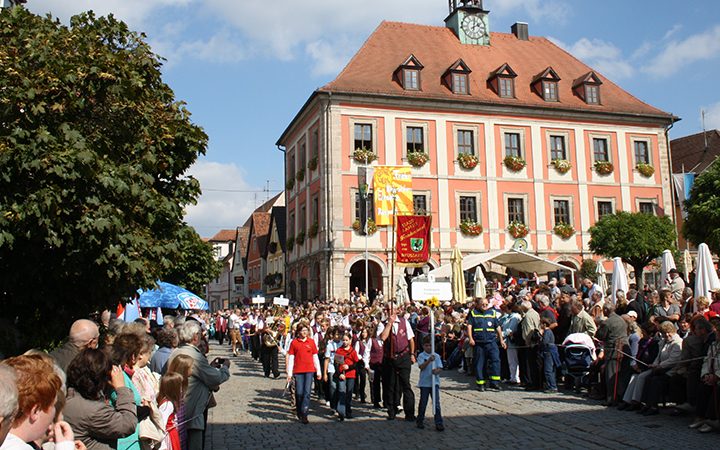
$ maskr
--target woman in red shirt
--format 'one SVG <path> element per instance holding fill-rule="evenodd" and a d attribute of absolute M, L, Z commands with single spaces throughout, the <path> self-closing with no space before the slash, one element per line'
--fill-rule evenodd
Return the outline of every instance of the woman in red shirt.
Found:
<path fill-rule="evenodd" d="M 342 421 L 346 418 L 352 418 L 351 405 L 356 374 L 355 366 L 359 359 L 358 355 L 352 345 L 352 334 L 346 331 L 342 338 L 342 347 L 337 350 L 335 354 L 335 362 L 336 367 L 335 374 L 337 378 L 338 390 L 338 400 L 337 411 L 339 415 L 339 420 Z"/>
<path fill-rule="evenodd" d="M 308 338 L 309 332 L 309 326 L 305 323 L 299 323 L 296 328 L 296 337 L 292 342 L 289 349 L 287 359 L 287 379 L 289 383 L 294 376 L 295 383 L 296 409 L 298 419 L 304 424 L 308 423 L 308 413 L 313 382 L 313 375 L 314 373 L 319 381 L 321 377 L 320 367 L 317 348 L 313 339 Z"/>

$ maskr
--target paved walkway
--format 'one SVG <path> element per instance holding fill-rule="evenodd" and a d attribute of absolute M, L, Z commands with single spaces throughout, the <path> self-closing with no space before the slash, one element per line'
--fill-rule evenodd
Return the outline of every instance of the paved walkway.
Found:
<path fill-rule="evenodd" d="M 264 378 L 261 366 L 245 352 L 235 359 L 226 347 L 214 345 L 210 357 L 228 357 L 232 358 L 231 379 L 222 386 L 217 398 L 218 406 L 210 410 L 206 448 L 211 450 L 285 448 L 308 449 L 339 448 L 379 448 L 383 446 L 398 448 L 446 449 L 461 448 L 587 449 L 606 448 L 682 448 L 707 449 L 720 447 L 720 435 L 713 433 L 702 435 L 687 428 L 691 418 L 663 415 L 650 417 L 604 408 L 596 402 L 570 394 L 546 394 L 516 390 L 483 393 L 470 389 L 471 379 L 454 371 L 442 372 L 441 402 L 446 429 L 443 433 L 435 431 L 431 418 L 426 417 L 426 428 L 421 430 L 403 420 L 386 421 L 385 412 L 366 405 L 354 404 L 353 419 L 340 423 L 331 413 L 330 409 L 313 398 L 308 425 L 302 425 L 296 420 L 287 397 L 283 397 L 285 382 L 283 375 L 279 379 Z M 413 368 L 413 379 L 418 371 Z M 416 401 L 420 396 L 416 389 Z"/>

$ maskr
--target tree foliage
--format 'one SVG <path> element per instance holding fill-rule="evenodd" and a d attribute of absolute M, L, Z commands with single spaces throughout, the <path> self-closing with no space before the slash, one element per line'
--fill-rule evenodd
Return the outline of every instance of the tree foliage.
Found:
<path fill-rule="evenodd" d="M 141 287 L 149 287 L 179 259 L 187 229 L 182 219 L 184 207 L 196 201 L 200 184 L 184 173 L 206 148 L 207 137 L 203 130 L 191 122 L 189 113 L 161 78 L 161 59 L 152 53 L 143 35 L 132 32 L 113 16 L 96 18 L 91 12 L 73 17 L 68 28 L 49 17 L 40 17 L 18 7 L 0 10 L 0 202 L 0 295 L 4 315 L 14 322 L 26 340 L 24 345 L 42 345 L 66 334 L 71 320 L 105 307 L 112 307 Z"/>
<path fill-rule="evenodd" d="M 689 198 L 685 203 L 685 207 L 688 214 L 683 226 L 683 235 L 696 246 L 705 242 L 713 253 L 720 254 L 720 165 L 717 161 L 695 180 Z"/>
<path fill-rule="evenodd" d="M 180 231 L 178 239 L 179 257 L 169 269 L 163 273 L 161 280 L 181 286 L 199 295 L 203 294 L 203 287 L 218 276 L 223 268 L 221 262 L 217 261 L 213 253 L 212 245 L 203 241 L 193 228 L 186 226 Z"/>
<path fill-rule="evenodd" d="M 654 215 L 641 213 L 618 212 L 618 213 L 604 216 L 590 229 L 591 239 L 589 243 L 590 248 L 594 253 L 609 258 L 619 257 L 634 268 L 637 284 L 641 286 L 643 269 L 655 258 L 661 255 L 665 249 L 675 250 L 675 227 L 668 216 L 659 217 Z"/>
<path fill-rule="evenodd" d="M 580 270 L 580 277 L 583 279 L 587 278 L 593 281 L 593 282 L 597 282 L 597 262 L 591 259 L 583 259 Z"/>

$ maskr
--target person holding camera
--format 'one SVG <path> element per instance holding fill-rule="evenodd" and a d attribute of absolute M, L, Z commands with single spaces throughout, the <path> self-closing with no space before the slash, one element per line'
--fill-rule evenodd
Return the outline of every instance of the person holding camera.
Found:
<path fill-rule="evenodd" d="M 178 355 L 187 355 L 193 359 L 192 371 L 189 379 L 187 391 L 184 398 L 186 407 L 185 416 L 188 421 L 187 425 L 188 435 L 188 450 L 202 450 L 204 446 L 204 434 L 206 426 L 206 417 L 205 413 L 209 403 L 212 391 L 217 391 L 220 385 L 229 379 L 230 375 L 229 369 L 230 360 L 217 358 L 211 364 L 197 346 L 200 344 L 202 331 L 199 323 L 193 320 L 189 320 L 179 328 L 178 333 L 180 346 L 172 352 L 170 361 Z"/>

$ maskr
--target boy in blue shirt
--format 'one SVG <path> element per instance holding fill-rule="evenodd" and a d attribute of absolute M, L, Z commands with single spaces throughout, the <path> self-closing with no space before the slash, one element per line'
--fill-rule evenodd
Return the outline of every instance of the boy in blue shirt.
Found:
<path fill-rule="evenodd" d="M 426 336 L 423 340 L 423 352 L 418 355 L 417 361 L 420 371 L 419 380 L 417 386 L 420 390 L 420 399 L 418 407 L 417 419 L 417 428 L 424 429 L 424 418 L 429 396 L 432 396 L 434 407 L 434 419 L 437 431 L 443 431 L 444 427 L 441 412 L 439 394 L 439 374 L 442 369 L 442 364 L 441 357 L 436 353 L 431 353 L 431 345 L 430 336 Z"/>

